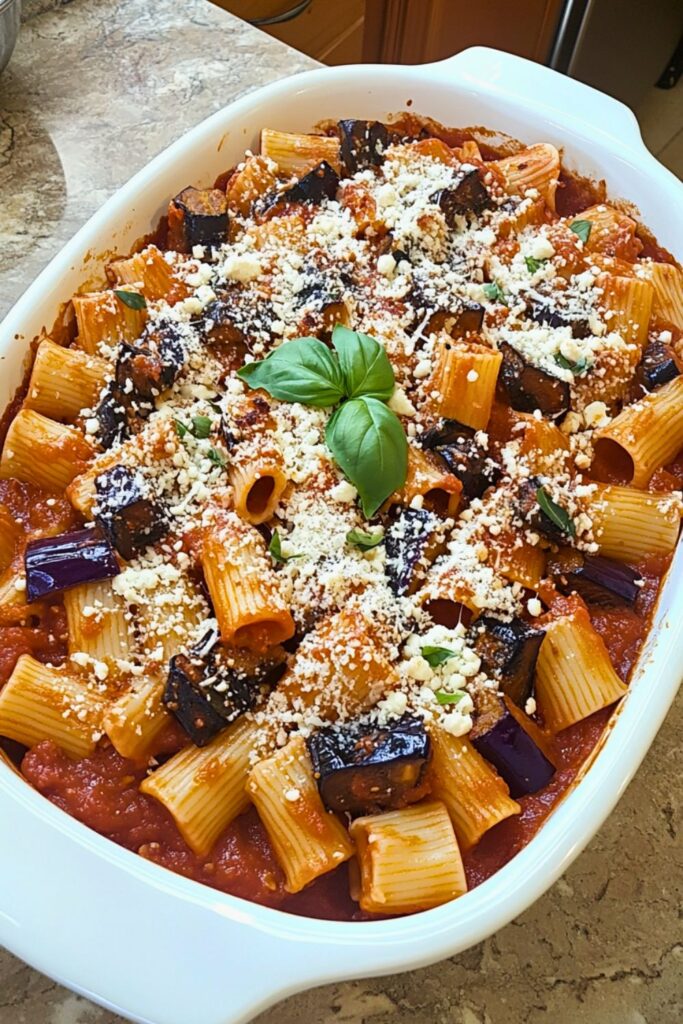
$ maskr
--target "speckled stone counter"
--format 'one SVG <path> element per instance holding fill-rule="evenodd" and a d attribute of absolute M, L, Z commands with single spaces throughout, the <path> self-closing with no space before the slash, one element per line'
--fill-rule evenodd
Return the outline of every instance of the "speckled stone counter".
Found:
<path fill-rule="evenodd" d="M 0 84 L 0 312 L 4 312 L 46 262 L 115 188 L 185 129 L 240 94 L 266 82 L 311 66 L 313 62 L 200 0 L 25 0 L 26 17 L 15 55 Z M 259 1017 L 259 1024 L 542 1024 L 679 1024 L 683 1019 L 683 857 L 679 835 L 683 737 L 683 700 L 679 699 L 638 775 L 604 828 L 552 890 L 510 926 L 472 950 L 430 968 L 394 977 L 329 986 L 294 997 Z M 73 995 L 0 950 L 0 1024 L 121 1024 L 121 1019 Z M 0 842 L 12 841 L 0 822 Z"/>

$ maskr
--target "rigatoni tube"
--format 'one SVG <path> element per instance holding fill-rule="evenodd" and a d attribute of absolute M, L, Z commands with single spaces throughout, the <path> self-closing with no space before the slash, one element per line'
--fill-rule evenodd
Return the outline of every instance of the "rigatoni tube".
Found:
<path fill-rule="evenodd" d="M 299 891 L 316 878 L 334 869 L 353 855 L 353 845 L 346 831 L 337 817 L 325 809 L 319 794 L 305 742 L 301 735 L 296 735 L 287 745 L 272 756 L 258 763 L 249 775 L 247 790 L 259 813 L 279 862 L 285 873 L 287 890 L 293 893 Z"/>

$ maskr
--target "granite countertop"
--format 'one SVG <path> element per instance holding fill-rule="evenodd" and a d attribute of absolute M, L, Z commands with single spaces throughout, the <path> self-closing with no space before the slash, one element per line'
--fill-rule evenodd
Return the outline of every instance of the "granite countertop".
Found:
<path fill-rule="evenodd" d="M 25 19 L 14 58 L 0 80 L 0 314 L 4 313 L 45 263 L 118 185 L 191 125 L 238 95 L 274 79 L 314 66 L 315 62 L 201 0 L 24 0 Z M 561 880 L 527 912 L 496 935 L 462 955 L 426 969 L 394 977 L 329 986 L 294 997 L 258 1018 L 261 1024 L 537 1024 L 550 1018 L 554 1024 L 679 1024 L 683 1017 L 683 861 L 680 842 L 683 700 L 678 700 L 638 775 L 609 821 Z M 121 1019 L 72 994 L 0 950 L 0 1024 L 122 1024 Z"/>

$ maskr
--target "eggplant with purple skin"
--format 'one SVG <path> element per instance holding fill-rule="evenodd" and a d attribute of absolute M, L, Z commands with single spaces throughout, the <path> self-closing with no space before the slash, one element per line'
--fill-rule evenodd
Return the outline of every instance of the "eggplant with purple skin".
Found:
<path fill-rule="evenodd" d="M 425 773 L 431 754 L 430 742 L 422 719 L 406 715 L 382 727 L 373 724 L 357 722 L 349 725 L 327 728 L 313 734 L 307 742 L 322 801 L 328 809 L 339 813 L 364 814 L 403 807 L 422 798 L 425 793 Z"/>
<path fill-rule="evenodd" d="M 592 334 L 587 318 L 566 316 L 548 304 L 532 300 L 528 306 L 528 312 L 531 319 L 541 325 L 547 325 L 553 328 L 570 327 L 573 339 L 584 339 Z"/>
<path fill-rule="evenodd" d="M 96 479 L 97 508 L 96 521 L 111 542 L 124 559 L 129 560 L 165 535 L 168 529 L 168 522 L 160 506 L 147 496 L 145 486 L 140 474 L 122 465 L 117 465 L 99 475 Z"/>
<path fill-rule="evenodd" d="M 115 444 L 124 440 L 129 434 L 128 404 L 125 396 L 115 381 L 110 381 L 95 411 L 95 417 L 99 423 L 98 439 L 102 447 L 107 450 Z"/>
<path fill-rule="evenodd" d="M 400 596 L 414 593 L 424 579 L 429 566 L 445 549 L 443 522 L 437 515 L 425 509 L 399 508 L 386 530 L 384 540 L 386 555 L 385 570 L 390 588 L 395 595 Z"/>
<path fill-rule="evenodd" d="M 206 745 L 215 735 L 255 705 L 263 692 L 274 684 L 284 671 L 284 652 L 278 649 L 279 655 L 260 661 L 242 652 L 231 655 L 229 661 L 224 649 L 217 644 L 217 634 L 210 630 L 188 654 L 178 654 L 170 659 L 168 675 L 162 701 L 187 733 L 194 744 L 199 747 Z"/>
<path fill-rule="evenodd" d="M 393 140 L 388 128 L 382 122 L 353 119 L 345 119 L 338 122 L 338 126 L 340 137 L 340 153 L 346 172 L 350 176 L 366 168 L 379 166 L 383 161 L 386 150 Z"/>
<path fill-rule="evenodd" d="M 552 556 L 548 563 L 548 572 L 558 589 L 565 594 L 577 593 L 589 604 L 604 607 L 634 606 L 642 588 L 643 580 L 639 573 L 626 564 L 598 555 L 585 554 L 577 550 L 563 549 L 556 555 Z"/>
<path fill-rule="evenodd" d="M 274 192 L 263 199 L 263 212 L 284 203 L 299 203 L 307 205 L 320 205 L 325 198 L 331 200 L 335 198 L 339 184 L 339 176 L 327 161 L 323 161 L 292 185 L 280 192 Z"/>
<path fill-rule="evenodd" d="M 556 770 L 551 761 L 531 733 L 536 731 L 533 722 L 529 721 L 526 728 L 526 716 L 503 698 L 492 694 L 486 698 L 485 705 L 476 717 L 469 739 L 481 755 L 494 766 L 509 787 L 510 795 L 515 798 L 534 793 L 548 785 Z"/>
<path fill-rule="evenodd" d="M 170 248 L 180 252 L 191 252 L 194 245 L 211 246 L 219 246 L 227 240 L 228 222 L 227 196 L 224 190 L 216 189 L 198 189 L 194 187 L 187 187 L 171 200 L 168 212 L 168 243 Z"/>
<path fill-rule="evenodd" d="M 471 646 L 480 659 L 482 671 L 491 677 L 499 680 L 500 689 L 519 707 L 524 708 L 527 700 L 532 696 L 536 663 L 545 632 L 530 626 L 521 619 L 515 618 L 508 622 L 486 616 L 476 620 L 471 630 Z"/>
<path fill-rule="evenodd" d="M 525 412 L 534 412 L 537 408 L 545 415 L 554 419 L 562 418 L 570 408 L 570 388 L 567 382 L 551 375 L 530 364 L 508 343 L 503 342 L 499 347 L 503 357 L 499 377 L 499 384 L 513 409 Z"/>
<path fill-rule="evenodd" d="M 139 341 L 133 344 L 125 342 L 121 345 L 115 371 L 115 381 L 120 394 L 131 396 L 129 401 L 141 402 L 151 412 L 154 398 L 173 383 L 184 365 L 185 357 L 185 349 L 179 331 L 172 323 L 162 323 L 150 330 L 146 330 Z"/>
<path fill-rule="evenodd" d="M 544 491 L 542 481 L 537 477 L 533 477 L 523 481 L 518 487 L 516 502 L 516 510 L 526 525 L 543 536 L 548 540 L 558 545 L 566 544 L 572 535 L 569 531 L 548 516 L 539 503 L 539 491 Z M 565 521 L 570 530 L 575 528 L 573 522 L 564 509 L 557 505 L 557 510 Z"/>
<path fill-rule="evenodd" d="M 109 579 L 119 574 L 120 568 L 110 541 L 100 530 L 87 528 L 56 536 L 29 541 L 24 554 L 27 601 L 33 602 L 74 586 Z"/>
<path fill-rule="evenodd" d="M 502 470 L 498 463 L 487 455 L 486 451 L 478 445 L 474 439 L 462 437 L 452 444 L 438 447 L 434 451 L 444 462 L 451 473 L 461 481 L 463 494 L 470 499 L 481 497 L 488 489 L 496 484 L 502 474 Z"/>
<path fill-rule="evenodd" d="M 654 339 L 646 345 L 641 362 L 637 371 L 637 378 L 646 391 L 653 391 L 676 378 L 681 373 L 676 361 L 673 349 L 669 344 Z"/>
<path fill-rule="evenodd" d="M 478 168 L 459 172 L 457 181 L 451 186 L 437 191 L 429 197 L 430 202 L 436 204 L 444 214 L 447 225 L 452 228 L 456 226 L 456 219 L 468 213 L 478 214 L 491 205 L 491 198 L 488 191 L 483 183 Z"/>

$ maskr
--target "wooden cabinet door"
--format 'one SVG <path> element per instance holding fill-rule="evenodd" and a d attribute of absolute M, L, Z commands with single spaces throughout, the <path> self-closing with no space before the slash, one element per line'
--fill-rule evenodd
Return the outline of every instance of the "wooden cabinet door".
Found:
<path fill-rule="evenodd" d="M 548 59 L 563 6 L 563 0 L 367 0 L 364 59 L 409 64 L 439 60 L 474 45 L 487 45 L 543 62 Z"/>

